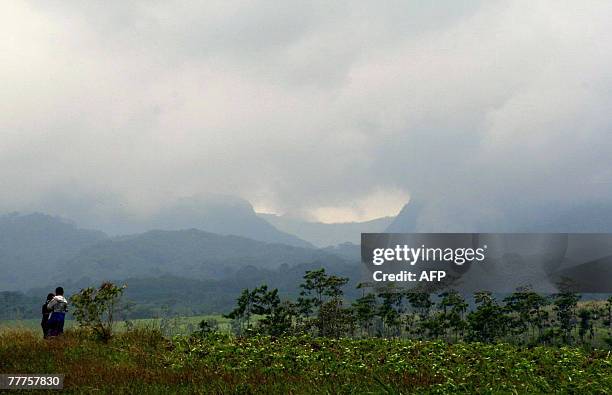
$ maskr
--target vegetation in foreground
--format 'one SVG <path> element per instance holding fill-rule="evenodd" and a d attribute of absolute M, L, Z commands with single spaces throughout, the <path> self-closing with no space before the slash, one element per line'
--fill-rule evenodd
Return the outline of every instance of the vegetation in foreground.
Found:
<path fill-rule="evenodd" d="M 166 336 L 171 337 L 177 335 L 188 335 L 198 330 L 199 324 L 204 321 L 207 322 L 217 322 L 217 327 L 219 332 L 227 333 L 231 332 L 231 320 L 226 318 L 221 315 L 201 315 L 199 316 L 190 316 L 186 317 L 182 316 L 144 319 L 124 320 L 114 322 L 114 330 L 118 333 L 124 332 L 131 328 L 154 328 L 160 331 Z M 0 320 L 0 332 L 15 330 L 30 330 L 36 332 L 42 337 L 40 323 L 41 319 L 28 319 L 26 320 Z M 71 320 L 66 320 L 65 327 L 67 329 L 76 328 L 80 325 L 73 319 Z"/>
<path fill-rule="evenodd" d="M 0 373 L 61 373 L 66 375 L 65 384 L 68 392 L 159 393 L 540 393 L 612 393 L 612 355 L 608 349 L 612 299 L 605 304 L 578 307 L 579 295 L 566 291 L 546 298 L 527 289 L 519 289 L 500 304 L 489 292 L 475 294 L 476 306 L 471 312 L 462 296 L 453 291 L 440 294 L 435 302 L 426 294 L 405 293 L 394 289 L 365 294 L 350 306 L 344 305 L 342 288 L 349 279 L 326 274 L 323 269 L 306 272 L 298 301 L 281 301 L 277 290 L 263 285 L 252 290 L 245 289 L 238 299 L 236 308 L 226 316 L 232 332 L 222 333 L 218 320 L 205 318 L 200 324 L 200 330 L 190 335 L 169 336 L 161 327 L 128 325 L 119 334 L 115 329 L 119 301 L 125 288 L 106 282 L 98 288 L 87 288 L 72 296 L 73 315 L 80 326 L 57 338 L 45 340 L 26 330 L 0 331 Z M 596 341 L 600 332 L 605 341 Z"/>
<path fill-rule="evenodd" d="M 540 346 L 529 348 L 506 344 L 460 343 L 450 344 L 440 341 L 422 341 L 407 339 L 335 339 L 307 336 L 258 336 L 243 338 L 213 333 L 167 339 L 158 330 L 138 328 L 114 336 L 108 343 L 101 342 L 84 330 L 70 330 L 62 337 L 47 341 L 26 330 L 0 333 L 0 373 L 65 373 L 65 390 L 74 393 L 98 391 L 120 393 L 380 393 L 543 393 L 609 393 L 612 386 L 612 357 L 608 351 L 586 350 L 579 348 Z"/>

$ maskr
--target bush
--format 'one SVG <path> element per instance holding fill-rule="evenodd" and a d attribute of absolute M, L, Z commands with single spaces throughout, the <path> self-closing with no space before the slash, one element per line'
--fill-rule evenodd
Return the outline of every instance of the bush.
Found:
<path fill-rule="evenodd" d="M 101 341 L 108 342 L 112 336 L 115 317 L 118 311 L 120 299 L 126 286 L 119 287 L 109 282 L 104 282 L 98 289 L 92 288 L 86 288 L 71 297 L 71 302 L 74 308 L 74 316 L 81 327 L 89 328 Z"/>

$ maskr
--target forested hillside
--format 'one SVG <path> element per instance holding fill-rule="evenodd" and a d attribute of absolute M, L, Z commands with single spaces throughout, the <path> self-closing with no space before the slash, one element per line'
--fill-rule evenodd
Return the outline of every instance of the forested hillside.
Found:
<path fill-rule="evenodd" d="M 293 265 L 313 262 L 342 263 L 342 259 L 333 254 L 320 250 L 268 243 L 235 236 L 224 236 L 194 229 L 175 231 L 150 231 L 143 234 L 107 240 L 84 249 L 67 262 L 66 266 L 61 270 L 59 278 L 77 280 L 85 277 L 94 280 L 121 279 L 132 277 L 171 275 L 196 279 L 222 279 L 232 276 L 242 268 L 250 266 L 266 269 L 275 269 L 284 264 Z"/>
<path fill-rule="evenodd" d="M 107 237 L 103 232 L 80 229 L 75 225 L 65 220 L 47 215 L 38 213 L 25 215 L 14 213 L 0 216 L 0 267 L 2 271 L 0 278 L 0 290 L 21 290 L 48 283 L 58 273 L 59 269 L 69 259 L 82 249 L 103 240 Z"/>

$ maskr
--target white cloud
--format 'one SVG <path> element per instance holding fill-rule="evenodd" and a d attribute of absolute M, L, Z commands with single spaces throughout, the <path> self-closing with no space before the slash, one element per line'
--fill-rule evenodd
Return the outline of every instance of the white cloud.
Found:
<path fill-rule="evenodd" d="M 543 200 L 562 191 L 565 199 L 599 199 L 610 176 L 612 52 L 609 23 L 612 7 L 608 2 L 559 2 L 545 1 L 420 3 L 392 2 L 383 6 L 368 2 L 282 2 L 122 2 L 86 3 L 14 1 L 6 3 L 0 17 L 0 77 L 4 84 L 0 92 L 0 210 L 45 209 L 69 216 L 103 216 L 112 211 L 143 216 L 180 197 L 209 193 L 237 194 L 276 212 L 311 213 L 322 219 L 353 219 L 397 211 L 396 205 L 371 196 L 417 194 L 439 206 L 449 195 L 456 204 L 477 199 L 483 210 L 498 212 L 498 195 L 515 194 L 527 199 Z"/>

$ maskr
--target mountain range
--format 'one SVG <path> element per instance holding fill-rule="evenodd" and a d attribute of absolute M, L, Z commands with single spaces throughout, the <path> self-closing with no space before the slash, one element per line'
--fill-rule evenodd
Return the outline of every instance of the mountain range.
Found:
<path fill-rule="evenodd" d="M 136 235 L 120 237 L 106 240 L 84 248 L 67 262 L 59 271 L 57 279 L 66 278 L 78 279 L 87 278 L 98 281 L 103 280 L 118 280 L 130 277 L 157 276 L 170 275 L 195 279 L 222 279 L 233 275 L 242 268 L 248 266 L 263 269 L 276 269 L 284 264 L 291 265 L 314 262 L 339 262 L 344 259 L 327 251 L 310 248 L 296 247 L 278 243 L 268 243 L 231 235 L 221 235 L 194 229 L 167 231 L 158 230 Z"/>
<path fill-rule="evenodd" d="M 37 316 L 42 298 L 57 285 L 62 285 L 70 295 L 83 287 L 97 285 L 104 279 L 127 284 L 126 298 L 137 306 L 130 313 L 131 317 L 166 316 L 170 310 L 173 314 L 198 314 L 228 311 L 243 288 L 266 283 L 289 294 L 294 291 L 305 271 L 324 267 L 334 273 L 347 276 L 356 281 L 359 277 L 359 247 L 349 243 L 320 250 L 305 242 L 305 247 L 282 243 L 301 239 L 288 236 L 259 217 L 252 221 L 251 211 L 243 206 L 237 211 L 245 214 L 246 220 L 238 214 L 228 215 L 221 231 L 230 232 L 246 223 L 252 225 L 247 231 L 275 242 L 269 242 L 233 235 L 224 235 L 193 228 L 178 230 L 154 230 L 122 236 L 110 236 L 100 231 L 81 229 L 74 223 L 61 218 L 39 213 L 29 214 L 12 213 L 0 217 L 0 302 L 10 303 L 12 308 L 0 313 L 0 319 L 11 319 Z M 211 227 L 212 221 L 202 227 Z"/>
<path fill-rule="evenodd" d="M 107 239 L 107 235 L 100 231 L 86 230 L 77 228 L 75 224 L 60 218 L 38 213 L 24 215 L 15 213 L 0 216 L 0 266 L 2 270 L 0 276 L 0 290 L 15 290 L 49 283 L 51 278 L 56 275 L 58 268 L 82 249 Z"/>
<path fill-rule="evenodd" d="M 163 209 L 146 221 L 131 224 L 134 234 L 113 236 L 100 231 L 79 228 L 75 223 L 62 218 L 40 213 L 26 214 L 13 213 L 0 216 L 0 290 L 20 290 L 83 279 L 93 282 L 105 279 L 139 278 L 145 276 L 177 276 L 187 278 L 216 280 L 231 277 L 243 267 L 273 270 L 284 264 L 290 266 L 317 262 L 333 264 L 359 261 L 358 248 L 349 243 L 342 246 L 319 249 L 310 242 L 281 230 L 256 214 L 249 202 L 231 197 L 217 197 L 213 199 L 186 199 Z M 361 231 L 372 231 L 372 224 L 377 224 L 376 231 L 388 223 L 388 218 L 363 224 L 363 230 L 359 230 L 360 224 L 341 224 L 334 230 L 333 224 L 306 223 L 310 230 L 320 228 L 336 231 L 331 243 L 323 243 L 322 238 L 311 238 L 315 243 L 328 245 L 337 242 L 357 241 Z"/>
<path fill-rule="evenodd" d="M 218 196 L 204 199 L 185 199 L 163 209 L 146 221 L 133 224 L 134 233 L 129 235 L 109 235 L 101 231 L 82 229 L 72 222 L 61 218 L 39 213 L 29 214 L 12 213 L 0 216 L 0 290 L 20 290 L 83 278 L 93 280 L 165 275 L 203 279 L 219 280 L 234 276 L 241 268 L 252 267 L 263 270 L 276 270 L 279 266 L 327 262 L 335 264 L 359 261 L 359 235 L 363 232 L 413 232 L 422 230 L 423 216 L 422 204 L 414 200 L 405 205 L 396 218 L 387 217 L 365 222 L 336 224 L 323 224 L 264 214 L 256 214 L 249 202 L 236 198 Z M 503 232 L 612 232 L 612 205 L 603 204 L 572 207 L 543 207 L 535 212 L 510 208 L 504 222 L 484 220 L 486 231 Z"/>
<path fill-rule="evenodd" d="M 290 217 L 273 214 L 258 213 L 258 215 L 282 231 L 293 234 L 311 243 L 320 248 L 324 247 L 333 246 L 347 242 L 355 244 L 360 244 L 361 240 L 361 233 L 375 233 L 384 232 L 390 225 L 394 219 L 393 217 L 384 217 L 362 222 L 330 223 L 312 222 Z"/>
<path fill-rule="evenodd" d="M 121 218 L 115 226 L 104 225 L 101 229 L 114 236 L 146 232 L 150 230 L 172 230 L 197 229 L 222 235 L 234 235 L 271 243 L 280 243 L 293 246 L 310 248 L 315 247 L 311 243 L 292 234 L 280 230 L 256 214 L 251 204 L 245 200 L 234 196 L 210 194 L 211 195 L 182 198 L 170 204 L 161 207 L 153 214 L 144 218 Z"/>

